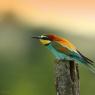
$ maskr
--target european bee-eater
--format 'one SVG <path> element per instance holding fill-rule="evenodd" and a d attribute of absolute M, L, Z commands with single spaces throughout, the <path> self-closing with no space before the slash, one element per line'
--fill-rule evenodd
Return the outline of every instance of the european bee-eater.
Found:
<path fill-rule="evenodd" d="M 93 61 L 89 59 L 79 52 L 78 50 L 72 43 L 65 39 L 56 35 L 40 35 L 42 36 L 31 37 L 34 38 L 39 39 L 41 43 L 45 46 L 53 53 L 56 58 L 62 60 L 60 59 L 65 60 L 72 60 L 76 62 L 77 63 L 81 64 L 81 63 L 86 65 L 91 71 L 95 73 L 95 69 L 93 65 Z"/>

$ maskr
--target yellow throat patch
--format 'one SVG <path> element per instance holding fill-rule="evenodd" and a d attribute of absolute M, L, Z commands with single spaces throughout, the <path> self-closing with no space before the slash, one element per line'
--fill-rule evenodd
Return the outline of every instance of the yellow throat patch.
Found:
<path fill-rule="evenodd" d="M 44 45 L 48 44 L 52 41 L 40 39 L 40 42 Z"/>

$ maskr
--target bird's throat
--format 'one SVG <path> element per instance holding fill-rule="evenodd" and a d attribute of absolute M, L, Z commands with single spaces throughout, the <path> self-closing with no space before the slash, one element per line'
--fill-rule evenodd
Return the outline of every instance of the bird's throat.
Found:
<path fill-rule="evenodd" d="M 40 42 L 44 45 L 48 45 L 52 42 L 50 40 L 46 40 L 40 39 Z"/>

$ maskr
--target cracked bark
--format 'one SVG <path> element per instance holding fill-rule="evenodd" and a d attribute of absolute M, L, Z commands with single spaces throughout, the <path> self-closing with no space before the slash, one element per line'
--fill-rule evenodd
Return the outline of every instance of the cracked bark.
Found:
<path fill-rule="evenodd" d="M 57 65 L 56 63 L 55 66 L 56 78 L 55 82 L 56 80 L 55 84 L 56 82 L 56 91 L 57 95 L 79 95 L 80 93 L 79 77 L 79 75 L 78 64 L 75 64 L 74 61 L 59 60 L 56 60 Z"/>

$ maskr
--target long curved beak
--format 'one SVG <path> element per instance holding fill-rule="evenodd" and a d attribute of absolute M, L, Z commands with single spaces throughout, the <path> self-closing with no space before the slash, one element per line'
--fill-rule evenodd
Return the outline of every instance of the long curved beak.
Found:
<path fill-rule="evenodd" d="M 39 36 L 35 36 L 31 38 L 40 39 L 42 38 Z"/>

